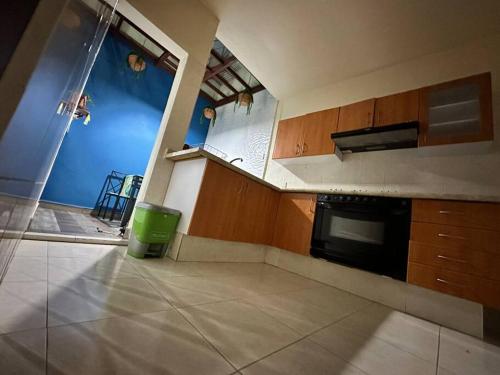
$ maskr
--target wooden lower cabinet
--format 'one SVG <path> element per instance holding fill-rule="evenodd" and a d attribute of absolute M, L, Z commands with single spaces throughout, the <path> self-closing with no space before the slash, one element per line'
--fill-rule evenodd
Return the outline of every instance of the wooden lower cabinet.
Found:
<path fill-rule="evenodd" d="M 298 253 L 304 255 L 310 255 L 310 246 L 313 227 L 314 215 L 315 211 L 316 195 L 311 194 L 289 193 L 282 193 L 280 199 L 275 225 L 272 245 L 276 247 Z"/>
<path fill-rule="evenodd" d="M 272 189 L 257 182 L 247 178 L 244 184 L 239 202 L 238 213 L 233 231 L 233 236 L 232 240 L 236 241 L 260 244 L 270 244 L 272 239 L 274 223 L 275 218 L 279 201 L 279 193 Z"/>
<path fill-rule="evenodd" d="M 408 273 L 408 282 L 417 285 L 444 293 L 449 294 L 483 304 L 484 305 L 495 308 L 500 308 L 500 281 L 492 280 L 462 272 L 455 272 L 436 267 L 409 262 Z"/>
<path fill-rule="evenodd" d="M 244 176 L 208 159 L 204 175 L 188 232 L 188 234 L 195 236 L 206 237 L 224 240 L 233 240 L 233 235 L 239 213 L 238 208 L 243 181 Z"/>
<path fill-rule="evenodd" d="M 414 200 L 412 218 L 408 268 L 408 282 L 420 286 L 474 301 L 493 308 L 500 308 L 500 228 L 494 224 L 499 222 L 499 217 L 494 213 L 500 213 L 500 205 L 493 203 L 457 202 L 451 201 L 422 200 Z"/>
<path fill-rule="evenodd" d="M 236 241 L 260 244 L 271 244 L 274 231 L 274 223 L 279 201 L 279 192 L 219 164 L 209 160 L 207 164 L 188 232 L 189 235 L 232 241 Z"/>

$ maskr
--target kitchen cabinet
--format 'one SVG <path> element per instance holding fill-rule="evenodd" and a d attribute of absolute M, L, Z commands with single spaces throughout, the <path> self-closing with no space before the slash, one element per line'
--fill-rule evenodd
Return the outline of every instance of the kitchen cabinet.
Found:
<path fill-rule="evenodd" d="M 238 202 L 240 198 L 244 176 L 208 159 L 203 177 L 189 229 L 188 233 L 195 236 L 215 238 L 225 240 L 232 240 L 235 227 L 238 215 Z"/>
<path fill-rule="evenodd" d="M 302 122 L 303 126 L 303 133 L 301 153 L 300 156 L 308 156 L 330 154 L 334 154 L 334 144 L 331 138 L 331 134 L 337 131 L 339 108 L 334 108 L 332 109 L 316 112 L 305 115 Z"/>
<path fill-rule="evenodd" d="M 373 120 L 375 105 L 375 99 L 369 99 L 363 101 L 340 107 L 337 132 L 342 132 L 368 128 L 373 126 Z"/>
<path fill-rule="evenodd" d="M 302 124 L 304 116 L 292 118 L 279 121 L 273 155 L 273 159 L 290 158 L 300 156 L 301 148 L 303 141 L 303 124 Z"/>
<path fill-rule="evenodd" d="M 282 193 L 280 199 L 274 230 L 274 235 L 272 245 L 276 247 L 294 252 L 303 255 L 309 256 L 315 209 L 316 195 L 312 194 L 286 193 Z"/>
<path fill-rule="evenodd" d="M 419 146 L 424 146 L 459 143 L 493 140 L 493 125 L 491 83 L 491 77 L 490 72 L 427 87 L 420 89 L 419 119 L 420 123 Z"/>
<path fill-rule="evenodd" d="M 334 144 L 331 139 L 331 134 L 335 132 L 337 128 L 339 108 L 327 109 L 329 110 L 320 111 L 297 117 L 280 121 L 278 127 L 275 146 L 273 155 L 273 159 L 330 154 L 334 154 Z"/>
<path fill-rule="evenodd" d="M 196 236 L 232 241 L 267 244 L 271 243 L 275 218 L 279 199 L 279 192 L 272 189 L 239 173 L 208 159 L 189 228 L 188 234 Z"/>
<path fill-rule="evenodd" d="M 272 239 L 274 222 L 279 201 L 279 192 L 248 178 L 244 178 L 240 198 L 238 202 L 238 213 L 233 231 L 232 240 L 236 241 L 260 244 L 270 244 Z"/>
<path fill-rule="evenodd" d="M 435 200 L 415 199 L 413 202 L 411 231 L 408 264 L 408 282 L 420 286 L 474 301 L 490 307 L 500 308 L 500 278 L 498 271 L 500 264 L 500 227 L 499 222 L 500 204 Z"/>
<path fill-rule="evenodd" d="M 413 90 L 379 98 L 376 98 L 375 107 L 374 126 L 378 127 L 404 123 L 418 121 L 419 111 L 419 90 Z"/>

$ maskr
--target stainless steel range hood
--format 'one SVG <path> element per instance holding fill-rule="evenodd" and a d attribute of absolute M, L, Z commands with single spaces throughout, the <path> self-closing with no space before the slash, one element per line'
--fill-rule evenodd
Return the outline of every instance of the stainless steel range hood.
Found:
<path fill-rule="evenodd" d="M 331 136 L 336 145 L 335 153 L 341 160 L 344 153 L 353 153 L 375 151 L 417 147 L 418 143 L 418 127 L 419 123 L 416 121 L 406 123 L 380 127 L 372 127 L 358 130 L 336 133 L 332 133 Z"/>

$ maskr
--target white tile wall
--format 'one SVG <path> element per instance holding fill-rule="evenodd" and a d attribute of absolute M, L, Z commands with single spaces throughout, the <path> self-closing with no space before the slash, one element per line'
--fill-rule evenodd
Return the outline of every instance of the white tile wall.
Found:
<path fill-rule="evenodd" d="M 243 157 L 243 162 L 238 161 L 236 165 L 246 171 L 259 177 L 263 177 L 264 170 L 271 138 L 276 110 L 277 100 L 266 90 L 262 90 L 254 95 L 254 102 L 250 114 L 246 116 L 246 111 L 242 108 L 234 110 L 234 103 L 230 103 L 218 108 L 217 109 L 217 119 L 214 126 L 210 127 L 206 139 L 206 143 L 226 153 L 228 161 L 234 158 Z"/>

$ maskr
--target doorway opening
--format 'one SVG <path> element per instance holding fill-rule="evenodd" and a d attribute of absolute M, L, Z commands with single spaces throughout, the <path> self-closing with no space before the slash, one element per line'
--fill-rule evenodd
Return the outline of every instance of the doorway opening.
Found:
<path fill-rule="evenodd" d="M 123 15 L 116 12 L 79 101 L 77 111 L 67 130 L 42 194 L 39 206 L 30 224 L 28 236 L 38 233 L 66 236 L 108 238 L 119 239 L 123 233 L 133 209 L 160 125 L 179 62 L 178 58 Z M 200 120 L 203 108 L 211 104 L 210 100 L 200 94 L 195 107 L 187 138 L 192 143 L 203 143 L 208 130 L 208 120 Z M 95 12 L 99 3 L 95 9 L 88 7 L 88 12 Z"/>

